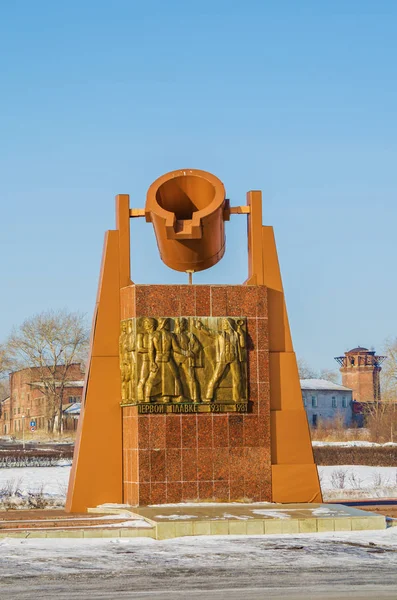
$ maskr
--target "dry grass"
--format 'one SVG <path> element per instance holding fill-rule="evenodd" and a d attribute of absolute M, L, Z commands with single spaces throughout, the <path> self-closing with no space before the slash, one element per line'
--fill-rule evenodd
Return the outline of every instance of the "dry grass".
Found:
<path fill-rule="evenodd" d="M 21 488 L 21 479 L 11 479 L 3 483 L 2 487 L 0 487 L 0 510 L 31 509 L 42 509 L 58 507 L 63 505 L 63 501 L 62 498 L 53 498 L 46 496 L 43 485 L 39 490 L 33 491 L 23 492 Z"/>
<path fill-rule="evenodd" d="M 352 441 L 366 441 L 378 443 L 397 442 L 397 403 L 368 403 L 366 406 L 364 416 L 365 427 L 360 428 L 356 426 L 345 427 L 343 416 L 338 414 L 332 419 L 319 419 L 317 428 L 311 428 L 311 437 L 313 441 L 337 442 Z"/>
<path fill-rule="evenodd" d="M 313 441 L 341 442 L 344 441 L 355 441 L 359 440 L 364 441 L 370 441 L 370 432 L 365 428 L 360 428 L 353 426 L 346 428 L 343 416 L 338 414 L 332 419 L 319 419 L 318 426 L 315 428 L 311 428 L 311 437 Z"/>
<path fill-rule="evenodd" d="M 397 446 L 388 446 L 370 447 L 352 446 L 345 447 L 337 446 L 314 446 L 313 449 L 315 461 L 317 465 L 353 465 L 376 466 L 397 466 Z"/>
<path fill-rule="evenodd" d="M 66 443 L 75 442 L 76 436 L 76 431 L 67 431 L 60 435 L 56 433 L 49 434 L 49 433 L 42 431 L 34 431 L 36 432 L 25 431 L 24 438 L 25 443 L 29 442 L 52 443 Z M 17 442 L 22 442 L 23 437 L 21 432 L 16 432 L 12 436 Z"/>
<path fill-rule="evenodd" d="M 382 402 L 368 404 L 364 415 L 366 427 L 368 429 L 371 441 L 379 443 L 392 442 L 397 442 L 397 408 L 396 403 L 380 403 Z"/>

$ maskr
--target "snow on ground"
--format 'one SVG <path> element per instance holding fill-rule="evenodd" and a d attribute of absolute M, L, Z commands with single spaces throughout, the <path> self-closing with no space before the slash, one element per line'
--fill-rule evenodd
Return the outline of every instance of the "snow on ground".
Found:
<path fill-rule="evenodd" d="M 188 537 L 159 541 L 147 538 L 87 539 L 34 539 L 26 540 L 6 538 L 0 540 L 0 578 L 25 577 L 50 574 L 61 571 L 63 575 L 75 573 L 102 573 L 111 572 L 113 576 L 123 572 L 136 570 L 152 576 L 154 571 L 174 573 L 181 569 L 193 574 L 195 570 L 201 570 L 206 577 L 218 569 L 241 573 L 254 569 L 268 568 L 285 570 L 285 565 L 295 569 L 323 568 L 331 561 L 334 568 L 344 569 L 357 567 L 370 569 L 387 567 L 392 573 L 397 571 L 397 527 L 379 531 L 318 533 L 314 534 L 251 536 L 216 536 Z"/>
<path fill-rule="evenodd" d="M 319 473 L 321 485 L 325 500 L 348 498 L 391 497 L 397 497 L 397 467 L 379 467 L 347 465 L 319 466 Z M 14 490 L 18 490 L 20 495 L 24 496 L 30 493 L 38 493 L 42 491 L 45 497 L 61 501 L 65 499 L 71 467 L 65 463 L 65 466 L 51 467 L 29 467 L 0 469 L 0 494 L 12 484 Z"/>
<path fill-rule="evenodd" d="M 397 497 L 397 467 L 378 467 L 368 466 L 346 465 L 341 466 L 335 465 L 333 466 L 319 466 L 318 468 L 322 491 L 325 500 L 349 498 L 374 498 Z"/>
<path fill-rule="evenodd" d="M 323 446 L 344 447 L 397 447 L 397 443 L 389 442 L 380 444 L 380 443 L 371 442 L 362 440 L 357 440 L 353 441 L 332 442 L 324 441 L 312 441 L 312 446 Z"/>
<path fill-rule="evenodd" d="M 71 467 L 67 463 L 65 466 L 51 467 L 32 467 L 10 468 L 0 469 L 0 494 L 11 487 L 15 491 L 23 496 L 29 493 L 39 493 L 42 491 L 44 496 L 59 499 L 65 498 L 68 484 Z"/>

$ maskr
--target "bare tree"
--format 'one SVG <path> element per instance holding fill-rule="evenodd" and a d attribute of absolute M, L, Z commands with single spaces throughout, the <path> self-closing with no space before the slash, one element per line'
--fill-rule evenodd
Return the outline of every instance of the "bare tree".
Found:
<path fill-rule="evenodd" d="M 72 366 L 77 363 L 85 363 L 87 355 L 89 340 L 89 332 L 83 315 L 63 310 L 58 311 L 49 311 L 38 314 L 24 321 L 20 327 L 14 329 L 5 344 L 5 355 L 13 370 L 28 368 L 34 369 L 34 378 L 46 401 L 49 430 L 54 431 L 56 422 L 58 433 L 62 431 L 62 416 L 65 387 L 71 380 L 73 370 Z"/>
<path fill-rule="evenodd" d="M 337 371 L 327 370 L 329 369 L 324 369 L 317 371 L 310 366 L 305 359 L 297 358 L 298 370 L 300 379 L 324 379 L 335 383 L 339 383 L 339 375 Z"/>
<path fill-rule="evenodd" d="M 10 394 L 10 393 L 9 378 L 0 380 L 0 402 L 7 398 Z"/>
<path fill-rule="evenodd" d="M 9 379 L 8 375 L 10 368 L 9 370 L 10 365 L 7 359 L 7 353 L 4 345 L 0 345 L 0 418 L 2 414 L 2 401 L 8 397 L 10 393 L 9 384 Z"/>
<path fill-rule="evenodd" d="M 6 346 L 2 343 L 0 346 L 0 381 L 7 377 L 11 367 L 9 358 Z"/>
<path fill-rule="evenodd" d="M 397 338 L 388 338 L 385 342 L 382 351 L 386 358 L 382 365 L 381 378 L 381 397 L 383 402 L 390 402 L 397 403 Z"/>
<path fill-rule="evenodd" d="M 397 413 L 394 402 L 372 402 L 363 403 L 363 412 L 366 426 L 370 433 L 371 441 L 376 442 L 395 442 L 395 433 L 397 430 Z"/>
<path fill-rule="evenodd" d="M 340 383 L 340 375 L 338 371 L 336 370 L 322 369 L 319 374 L 319 377 L 328 381 L 338 384 Z"/>
<path fill-rule="evenodd" d="M 317 377 L 317 372 L 309 366 L 305 359 L 301 358 L 297 358 L 297 360 L 299 375 L 300 379 L 312 379 Z"/>

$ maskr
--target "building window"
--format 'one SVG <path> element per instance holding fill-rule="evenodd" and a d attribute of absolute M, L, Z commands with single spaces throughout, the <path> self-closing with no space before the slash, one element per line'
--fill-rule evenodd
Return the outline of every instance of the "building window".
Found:
<path fill-rule="evenodd" d="M 18 406 L 18 414 L 20 414 L 21 410 L 20 406 L 19 408 Z"/>
<path fill-rule="evenodd" d="M 313 414 L 312 417 L 312 425 L 313 427 L 317 427 L 318 423 L 318 418 L 317 414 Z"/>
<path fill-rule="evenodd" d="M 337 408 L 337 399 L 334 395 L 334 397 L 332 397 L 332 408 Z"/>
<path fill-rule="evenodd" d="M 318 406 L 317 402 L 317 398 L 316 396 L 312 396 L 311 399 L 312 403 L 312 407 L 315 408 Z"/>
<path fill-rule="evenodd" d="M 70 404 L 73 404 L 80 401 L 80 397 L 76 396 L 69 396 L 68 400 Z"/>
<path fill-rule="evenodd" d="M 343 396 L 342 399 L 342 406 L 343 408 L 347 408 L 347 400 L 345 396 Z"/>
<path fill-rule="evenodd" d="M 303 395 L 302 400 L 303 398 L 303 406 L 306 407 L 307 406 L 306 399 Z"/>
<path fill-rule="evenodd" d="M 16 408 L 14 408 L 13 410 L 13 414 L 15 417 L 16 413 Z"/>

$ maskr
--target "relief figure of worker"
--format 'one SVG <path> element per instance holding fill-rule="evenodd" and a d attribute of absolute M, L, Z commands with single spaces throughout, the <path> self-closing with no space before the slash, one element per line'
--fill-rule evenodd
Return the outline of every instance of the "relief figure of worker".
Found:
<path fill-rule="evenodd" d="M 188 386 L 189 394 L 189 398 L 195 402 L 199 402 L 200 396 L 199 384 L 196 375 L 196 368 L 202 366 L 200 358 L 201 352 L 201 345 L 196 336 L 192 333 L 188 331 L 188 319 L 183 317 L 175 319 L 175 336 L 178 348 L 174 353 L 174 357 L 177 364 L 184 374 Z"/>
<path fill-rule="evenodd" d="M 214 372 L 208 384 L 205 396 L 205 401 L 209 402 L 213 400 L 215 392 L 224 374 L 230 369 L 232 380 L 232 393 L 233 401 L 237 402 L 245 400 L 245 395 L 243 383 L 242 364 L 246 359 L 245 349 L 246 345 L 245 334 L 243 327 L 244 321 L 238 320 L 236 325 L 234 319 L 224 317 L 221 322 L 221 331 L 213 331 L 204 326 L 199 320 L 196 320 L 195 327 L 207 335 L 213 337 L 215 345 L 215 365 Z"/>
<path fill-rule="evenodd" d="M 125 344 L 125 349 L 127 357 L 127 362 L 129 366 L 129 376 L 127 394 L 128 392 L 128 399 L 134 399 L 135 395 L 136 375 L 136 353 L 135 336 L 133 328 L 133 324 L 132 320 L 127 320 L 127 328 Z"/>
<path fill-rule="evenodd" d="M 149 402 L 152 395 L 152 389 L 155 382 L 160 378 L 161 391 L 160 395 L 165 403 L 177 397 L 179 401 L 182 400 L 183 390 L 178 370 L 174 358 L 174 353 L 178 353 L 178 346 L 175 335 L 170 330 L 170 318 L 160 318 L 158 322 L 158 328 L 151 338 L 148 352 L 150 367 L 150 373 L 145 386 L 145 401 Z"/>
<path fill-rule="evenodd" d="M 151 370 L 151 362 L 149 354 L 149 350 L 151 346 L 153 337 L 156 331 L 157 323 L 156 319 L 147 317 L 143 319 L 143 333 L 138 333 L 137 338 L 137 352 L 142 356 L 142 360 L 138 384 L 137 387 L 137 401 L 151 401 L 145 397 L 145 389 Z"/>
<path fill-rule="evenodd" d="M 126 402 L 130 399 L 130 395 L 131 367 L 129 363 L 128 350 L 127 351 L 128 343 L 128 321 L 123 321 L 121 325 L 121 332 L 119 340 L 119 354 L 120 360 L 121 382 L 121 394 L 122 402 Z"/>

